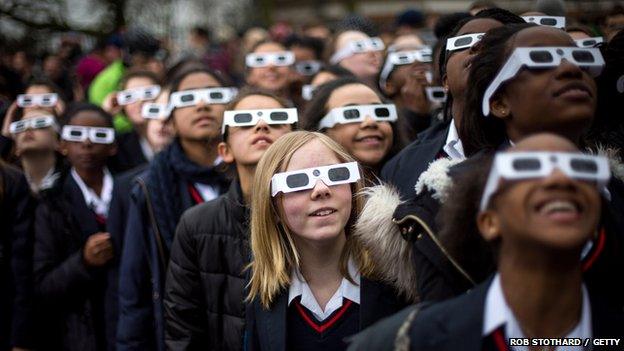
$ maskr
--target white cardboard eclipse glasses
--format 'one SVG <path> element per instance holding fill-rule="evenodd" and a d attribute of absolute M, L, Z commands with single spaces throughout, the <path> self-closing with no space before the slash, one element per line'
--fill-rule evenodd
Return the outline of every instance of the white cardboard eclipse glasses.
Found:
<path fill-rule="evenodd" d="M 281 124 L 292 124 L 298 121 L 297 108 L 282 108 L 280 109 L 268 109 L 246 110 L 230 110 L 224 112 L 222 128 L 222 134 L 224 134 L 227 126 L 239 127 L 254 126 L 261 120 L 270 125 Z"/>
<path fill-rule="evenodd" d="M 377 37 L 367 38 L 369 39 L 356 40 L 348 42 L 346 46 L 340 50 L 334 53 L 330 59 L 330 63 L 333 65 L 337 64 L 343 60 L 355 54 L 360 53 L 375 51 L 381 51 L 385 49 L 385 46 L 382 39 Z"/>
<path fill-rule="evenodd" d="M 395 66 L 412 64 L 417 61 L 419 62 L 428 63 L 432 62 L 432 51 L 429 47 L 415 50 L 394 52 L 389 53 L 383 68 L 381 70 L 379 83 L 382 88 L 384 87 L 389 77 Z"/>
<path fill-rule="evenodd" d="M 54 93 L 47 93 L 45 94 L 21 94 L 17 96 L 17 100 L 16 102 L 18 106 L 23 108 L 26 107 L 38 106 L 45 107 L 51 107 L 55 106 L 58 101 L 58 94 Z"/>
<path fill-rule="evenodd" d="M 308 60 L 306 61 L 302 61 L 295 63 L 295 70 L 300 74 L 306 76 L 310 76 L 314 75 L 319 72 L 322 66 L 322 62 L 320 61 L 312 60 Z"/>
<path fill-rule="evenodd" d="M 535 68 L 553 68 L 559 66 L 564 59 L 584 69 L 587 69 L 594 77 L 600 74 L 604 66 L 604 60 L 598 48 L 558 47 L 521 47 L 515 49 L 497 75 L 487 88 L 483 97 L 482 106 L 482 111 L 484 116 L 488 116 L 490 112 L 490 100 L 502 84 L 516 75 L 522 67 Z"/>
<path fill-rule="evenodd" d="M 590 48 L 594 47 L 598 44 L 603 43 L 603 37 L 599 36 L 601 37 L 595 37 L 580 39 L 575 40 L 575 44 L 576 43 L 578 47 L 585 48 Z"/>
<path fill-rule="evenodd" d="M 467 34 L 459 36 L 448 38 L 446 44 L 446 51 L 454 51 L 461 50 L 469 48 L 473 46 L 478 42 L 479 42 L 485 33 L 470 33 L 472 34 Z"/>
<path fill-rule="evenodd" d="M 116 94 L 116 98 L 119 105 L 128 105 L 138 101 L 143 101 L 156 99 L 161 89 L 159 85 L 150 85 L 152 86 L 141 87 L 129 89 L 121 91 Z"/>
<path fill-rule="evenodd" d="M 353 183 L 360 179 L 360 172 L 357 162 L 350 162 L 331 165 L 284 172 L 275 174 L 271 179 L 271 196 L 274 197 L 280 192 L 285 193 L 307 190 L 314 188 L 319 178 L 325 185 L 330 186 Z"/>
<path fill-rule="evenodd" d="M 173 92 L 170 96 L 170 102 L 171 108 L 177 108 L 193 106 L 202 101 L 208 104 L 225 104 L 230 102 L 235 97 L 238 92 L 237 88 L 225 87 L 216 87 L 214 88 L 209 88 L 188 90 Z"/>
<path fill-rule="evenodd" d="M 9 132 L 12 134 L 18 134 L 24 132 L 29 129 L 39 129 L 51 127 L 58 132 L 58 126 L 55 117 L 51 115 L 45 115 L 20 120 L 11 123 L 9 127 Z"/>
<path fill-rule="evenodd" d="M 251 53 L 246 55 L 245 62 L 247 67 L 254 68 L 264 67 L 272 65 L 275 66 L 289 66 L 295 63 L 295 58 L 294 54 L 290 51 L 285 51 L 283 52 L 261 53 Z"/>
<path fill-rule="evenodd" d="M 113 128 L 95 127 L 90 127 L 71 125 L 65 125 L 62 130 L 62 139 L 67 141 L 76 142 L 83 142 L 89 139 L 92 143 L 103 144 L 112 144 L 115 139 L 115 133 Z"/>
<path fill-rule="evenodd" d="M 610 178 L 610 172 L 608 160 L 602 156 L 586 155 L 579 153 L 549 152 L 509 152 L 505 153 L 496 153 L 480 203 L 480 210 L 484 211 L 487 207 L 492 196 L 498 188 L 501 179 L 513 180 L 543 178 L 549 176 L 555 168 L 559 169 L 567 176 L 573 179 L 590 181 L 595 182 L 599 190 L 603 190 Z"/>
<path fill-rule="evenodd" d="M 358 123 L 364 121 L 367 116 L 378 122 L 393 122 L 397 120 L 397 114 L 395 104 L 379 104 L 377 105 L 356 105 L 333 108 L 320 120 L 318 129 L 331 128 L 337 124 Z"/>
<path fill-rule="evenodd" d="M 170 115 L 171 111 L 171 107 L 169 104 L 159 103 L 147 103 L 143 104 L 141 113 L 144 118 L 149 119 L 166 120 Z"/>
<path fill-rule="evenodd" d="M 561 29 L 564 29 L 566 24 L 566 19 L 562 16 L 521 16 L 527 23 L 534 23 L 540 25 L 553 27 Z"/>

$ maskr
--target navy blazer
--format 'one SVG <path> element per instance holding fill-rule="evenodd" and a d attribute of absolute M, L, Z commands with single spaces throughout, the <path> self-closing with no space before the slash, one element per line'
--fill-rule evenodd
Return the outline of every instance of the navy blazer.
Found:
<path fill-rule="evenodd" d="M 384 182 L 394 185 L 399 192 L 401 199 L 405 200 L 415 195 L 414 187 L 419 177 L 428 167 L 431 162 L 435 161 L 439 153 L 443 150 L 449 130 L 450 121 L 445 121 L 434 124 L 426 130 L 419 134 L 416 141 L 412 142 L 386 163 L 382 169 L 380 176 Z"/>
<path fill-rule="evenodd" d="M 260 350 L 265 351 L 285 351 L 287 339 L 287 326 L 288 290 L 284 290 L 277 298 L 270 310 L 264 309 L 257 299 L 247 306 L 245 341 L 245 349 L 252 351 Z M 408 305 L 398 297 L 392 288 L 383 284 L 361 277 L 360 324 L 360 331 L 380 319 L 393 314 Z"/>
<path fill-rule="evenodd" d="M 83 247 L 89 236 L 102 231 L 95 218 L 94 212 L 89 208 L 79 187 L 67 171 L 56 186 L 42 193 L 41 202 L 36 212 L 35 230 L 36 236 L 33 261 L 36 293 L 41 306 L 39 320 L 43 335 L 36 341 L 44 343 L 39 346 L 47 350 L 61 349 L 66 350 L 105 350 L 103 301 L 106 284 L 106 267 L 88 267 L 83 260 Z"/>
<path fill-rule="evenodd" d="M 479 351 L 484 350 L 484 338 L 482 334 L 486 294 L 492 282 L 491 278 L 472 290 L 458 297 L 436 304 L 428 304 L 421 307 L 410 327 L 408 334 L 411 350 L 424 350 L 453 351 L 457 350 L 470 351 Z M 357 335 L 348 350 L 393 350 L 396 337 L 399 327 L 405 322 L 408 310 L 383 320 Z M 620 337 L 624 336 L 624 314 L 613 307 L 609 308 L 588 287 L 591 306 L 593 338 L 601 338 Z M 386 340 L 383 344 L 375 341 Z"/>

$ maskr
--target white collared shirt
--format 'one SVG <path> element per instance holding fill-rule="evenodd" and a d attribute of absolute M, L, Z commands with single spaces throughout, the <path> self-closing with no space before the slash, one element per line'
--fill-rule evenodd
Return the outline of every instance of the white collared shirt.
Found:
<path fill-rule="evenodd" d="M 88 187 L 81 178 L 72 166 L 71 173 L 72 177 L 79 187 L 83 195 L 86 205 L 98 215 L 105 217 L 107 216 L 112 196 L 113 184 L 113 177 L 107 168 L 104 168 L 103 172 L 104 174 L 101 195 L 96 194 L 94 190 Z"/>
<path fill-rule="evenodd" d="M 211 201 L 219 196 L 219 190 L 211 185 L 209 185 L 197 182 L 193 184 L 195 188 L 200 194 L 200 195 L 205 202 Z M 213 164 L 213 166 L 217 166 L 224 160 L 218 155 Z"/>
<path fill-rule="evenodd" d="M 140 137 L 139 135 L 139 144 L 141 148 L 142 152 L 144 156 L 148 162 L 152 160 L 155 154 L 152 148 L 147 139 L 148 138 Z"/>
<path fill-rule="evenodd" d="M 24 174 L 31 189 L 34 193 L 38 193 L 39 191 L 48 189 L 54 186 L 54 185 L 60 176 L 60 173 L 56 172 L 55 174 L 55 167 L 52 167 L 46 174 L 42 179 L 39 184 L 34 183 L 32 179 L 25 172 Z"/>
<path fill-rule="evenodd" d="M 457 159 L 461 160 L 465 159 L 465 156 L 463 147 L 462 142 L 459 137 L 454 120 L 451 120 L 447 137 L 446 142 L 443 148 L 447 155 L 451 157 L 451 159 L 455 160 Z"/>
<path fill-rule="evenodd" d="M 505 336 L 508 342 L 510 338 L 523 338 L 525 337 L 515 316 L 505 300 L 500 280 L 500 276 L 497 272 L 489 288 L 486 296 L 483 329 L 483 336 L 489 335 L 503 324 L 505 325 Z M 568 338 L 592 338 L 591 308 L 587 292 L 584 284 L 582 287 L 582 297 L 581 318 L 579 322 L 571 332 L 564 337 Z M 584 350 L 583 346 L 565 346 L 565 348 L 559 347 L 556 349 L 569 351 Z M 510 346 L 510 350 L 528 350 L 527 346 Z"/>
<path fill-rule="evenodd" d="M 322 309 L 316 300 L 308 285 L 297 270 L 293 270 L 291 277 L 291 284 L 289 289 L 288 306 L 297 296 L 301 296 L 301 305 L 313 313 L 314 317 L 319 321 L 323 321 L 334 312 L 342 307 L 343 303 L 343 297 L 355 303 L 360 304 L 360 273 L 352 260 L 349 260 L 348 265 L 349 274 L 356 284 L 351 283 L 349 280 L 343 277 L 340 285 L 337 290 L 325 306 L 325 310 Z"/>

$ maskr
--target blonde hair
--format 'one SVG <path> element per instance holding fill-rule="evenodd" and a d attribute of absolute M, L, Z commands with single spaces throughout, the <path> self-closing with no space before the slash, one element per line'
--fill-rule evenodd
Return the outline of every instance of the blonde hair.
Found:
<path fill-rule="evenodd" d="M 248 267 L 251 271 L 251 279 L 248 286 L 249 290 L 248 301 L 258 298 L 264 308 L 269 309 L 271 304 L 279 292 L 290 285 L 290 280 L 292 269 L 300 267 L 300 258 L 291 233 L 280 217 L 280 213 L 271 195 L 270 182 L 274 174 L 285 171 L 294 153 L 302 146 L 314 140 L 318 140 L 335 153 L 340 162 L 353 162 L 354 160 L 343 147 L 325 135 L 317 132 L 295 131 L 281 137 L 267 149 L 256 169 L 252 187 L 251 212 L 251 248 L 253 255 L 252 260 Z M 341 255 L 340 269 L 343 276 L 352 281 L 347 268 L 349 258 L 353 259 L 358 267 L 361 274 L 369 277 L 373 271 L 372 264 L 368 255 L 359 241 L 350 234 L 356 218 L 363 206 L 363 199 L 356 195 L 363 186 L 362 180 L 351 185 L 352 195 L 352 208 L 350 217 L 345 228 L 345 232 L 347 239 Z"/>

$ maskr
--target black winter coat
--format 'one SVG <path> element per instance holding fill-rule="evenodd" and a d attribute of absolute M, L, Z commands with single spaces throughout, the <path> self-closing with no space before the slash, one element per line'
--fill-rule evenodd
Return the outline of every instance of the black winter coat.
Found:
<path fill-rule="evenodd" d="M 58 182 L 57 186 L 42 193 L 41 202 L 36 212 L 34 262 L 35 288 L 39 305 L 39 320 L 42 334 L 40 349 L 51 350 L 105 350 L 103 301 L 106 284 L 106 268 L 90 268 L 83 262 L 83 246 L 90 235 L 103 231 L 96 221 L 94 213 L 87 206 L 79 187 L 70 175 L 66 175 Z"/>
<path fill-rule="evenodd" d="M 32 255 L 34 235 L 33 230 L 33 219 L 36 204 L 24 175 L 15 168 L 2 164 L 0 168 L 0 287 L 0 350 L 10 350 L 12 346 L 26 348 L 33 346 L 32 333 L 33 329 L 32 306 L 33 281 L 32 270 Z"/>
<path fill-rule="evenodd" d="M 244 204 L 239 182 L 235 181 L 231 185 L 227 193 L 212 201 L 193 207 L 184 213 L 178 225 L 171 252 L 165 287 L 165 341 L 168 350 L 242 350 L 243 340 L 245 322 L 245 286 L 248 281 L 243 269 L 250 262 L 249 233 L 249 210 Z"/>

